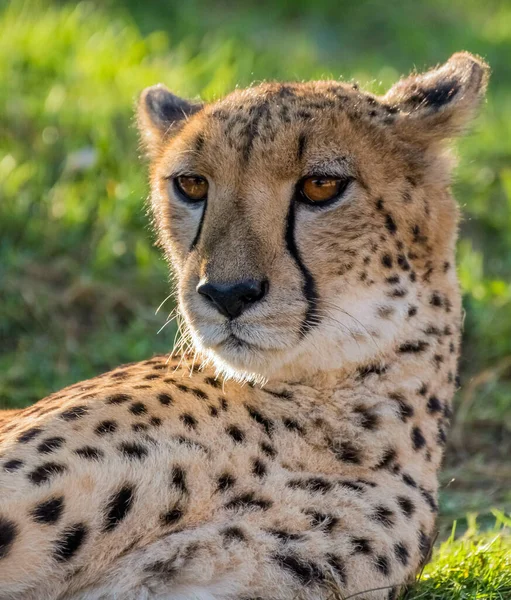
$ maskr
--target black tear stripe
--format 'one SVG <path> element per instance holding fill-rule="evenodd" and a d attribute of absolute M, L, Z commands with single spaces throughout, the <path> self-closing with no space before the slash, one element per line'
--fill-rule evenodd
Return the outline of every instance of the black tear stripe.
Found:
<path fill-rule="evenodd" d="M 203 203 L 202 212 L 200 219 L 200 220 L 196 234 L 193 240 L 189 251 L 192 252 L 196 247 L 200 238 L 206 213 L 207 207 L 207 198 L 206 198 Z"/>
<path fill-rule="evenodd" d="M 318 295 L 315 281 L 312 275 L 301 259 L 295 240 L 295 213 L 296 211 L 294 199 L 290 205 L 287 217 L 285 237 L 287 249 L 301 272 L 304 279 L 303 288 L 302 288 L 307 304 L 307 308 L 305 316 L 300 327 L 300 335 L 302 339 L 313 327 L 318 325 L 320 320 L 315 313 L 318 300 Z"/>
<path fill-rule="evenodd" d="M 302 160 L 306 145 L 307 141 L 306 135 L 303 133 L 301 133 L 298 138 L 297 158 L 300 162 Z"/>

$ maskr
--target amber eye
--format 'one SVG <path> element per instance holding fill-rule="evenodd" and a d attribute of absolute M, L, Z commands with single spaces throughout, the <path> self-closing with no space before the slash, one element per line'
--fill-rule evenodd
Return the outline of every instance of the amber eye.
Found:
<path fill-rule="evenodd" d="M 301 183 L 301 193 L 305 200 L 313 204 L 325 204 L 338 198 L 346 188 L 351 180 L 350 178 L 318 177 L 313 176 L 304 179 Z"/>
<path fill-rule="evenodd" d="M 194 175 L 190 175 L 188 176 L 179 176 L 174 179 L 175 185 L 178 191 L 187 201 L 194 202 L 198 202 L 203 200 L 206 198 L 208 190 L 208 183 L 206 179 L 202 177 Z"/>

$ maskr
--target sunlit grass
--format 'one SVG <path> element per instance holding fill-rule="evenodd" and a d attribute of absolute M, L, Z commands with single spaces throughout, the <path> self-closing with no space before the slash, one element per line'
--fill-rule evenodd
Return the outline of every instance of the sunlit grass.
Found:
<path fill-rule="evenodd" d="M 511 596 L 511 519 L 496 510 L 497 524 L 493 529 L 484 533 L 478 531 L 474 516 L 471 520 L 469 530 L 459 539 L 455 538 L 456 525 L 454 524 L 451 537 L 436 550 L 432 560 L 425 568 L 417 584 L 403 597 L 408 600 L 509 600 Z"/>

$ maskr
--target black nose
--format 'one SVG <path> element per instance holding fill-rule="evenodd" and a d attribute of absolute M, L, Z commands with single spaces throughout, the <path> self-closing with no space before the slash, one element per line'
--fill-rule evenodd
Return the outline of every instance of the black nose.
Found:
<path fill-rule="evenodd" d="M 269 285 L 267 280 L 256 281 L 254 280 L 246 280 L 241 282 L 229 283 L 216 283 L 208 282 L 200 283 L 197 287 L 197 292 L 210 300 L 215 306 L 220 313 L 229 318 L 233 319 L 241 315 L 243 311 L 262 299 L 266 295 Z"/>

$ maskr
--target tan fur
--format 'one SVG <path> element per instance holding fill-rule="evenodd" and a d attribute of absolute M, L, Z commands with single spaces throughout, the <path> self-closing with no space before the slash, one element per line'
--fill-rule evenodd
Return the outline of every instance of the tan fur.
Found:
<path fill-rule="evenodd" d="M 0 598 L 16 600 L 171 599 L 279 600 L 332 598 L 387 599 L 412 580 L 428 554 L 434 532 L 438 475 L 455 383 L 461 321 L 460 296 L 454 267 L 457 209 L 448 189 L 452 164 L 444 142 L 467 125 L 484 93 L 487 67 L 469 54 L 456 54 L 440 69 L 401 81 L 381 99 L 339 82 L 263 85 L 236 92 L 210 106 L 189 105 L 160 87 L 143 93 L 139 113 L 143 141 L 151 158 L 152 211 L 161 244 L 176 273 L 180 308 L 199 357 L 156 358 L 118 369 L 55 394 L 26 410 L 6 415 L 1 423 L 0 504 Z M 269 280 L 268 296 L 230 323 L 195 291 L 200 279 L 228 282 L 264 278 Z M 342 200 L 325 210 L 311 209 L 292 200 L 295 183 L 303 176 L 319 173 L 353 178 Z M 172 191 L 168 177 L 182 173 L 202 175 L 210 184 L 205 213 L 180 201 Z M 308 304 L 303 264 L 314 282 L 317 297 L 311 312 L 313 324 L 303 330 Z"/>

